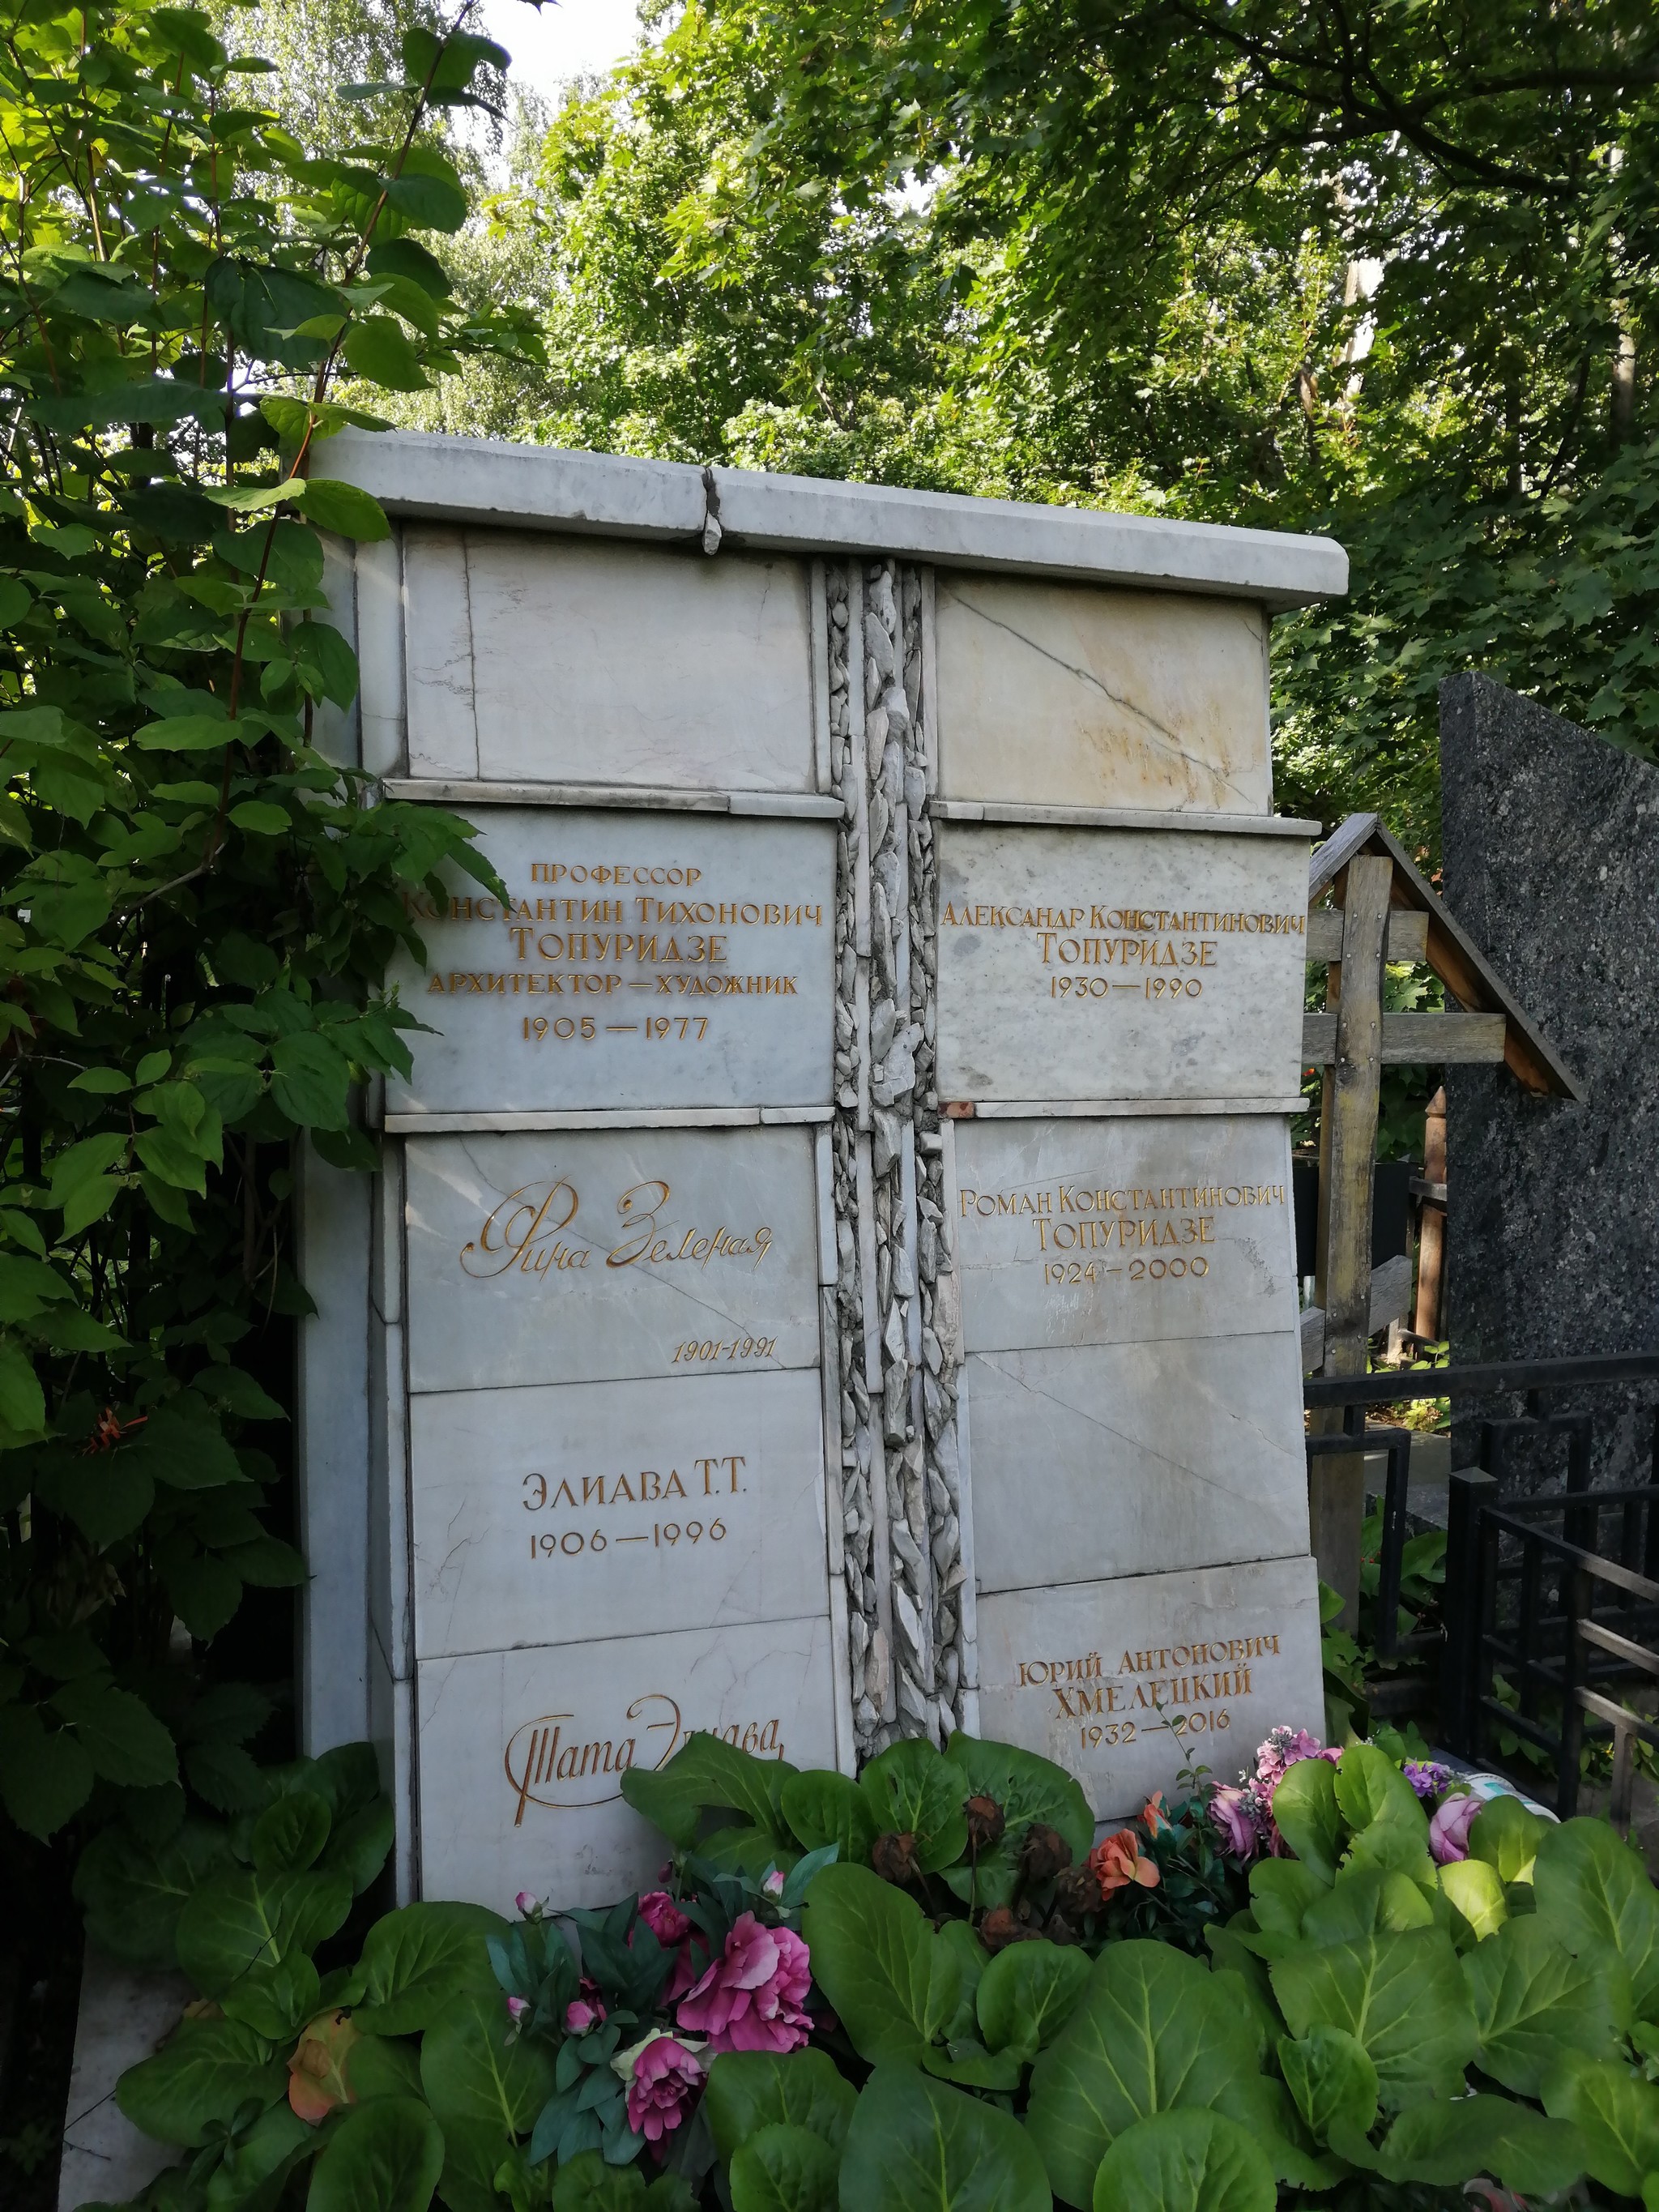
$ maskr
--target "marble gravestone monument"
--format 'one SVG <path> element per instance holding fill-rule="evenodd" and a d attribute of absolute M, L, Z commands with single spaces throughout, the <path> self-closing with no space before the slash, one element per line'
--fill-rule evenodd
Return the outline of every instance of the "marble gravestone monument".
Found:
<path fill-rule="evenodd" d="M 301 1264 L 319 1309 L 302 1338 L 303 1729 L 308 1748 L 371 1735 L 398 1808 L 399 1892 L 506 1904 L 520 1887 L 593 1905 L 651 1875 L 662 1846 L 623 1799 L 622 1778 L 708 1729 L 762 1756 L 847 1770 L 898 1735 L 982 1732 L 1044 1752 L 1078 1775 L 1102 1821 L 1123 1816 L 1192 1759 L 1229 1771 L 1273 1723 L 1321 1724 L 1317 1607 L 1308 1537 L 1287 1124 L 1297 1102 L 1310 825 L 1272 814 L 1266 638 L 1271 613 L 1345 587 L 1345 557 L 1322 541 L 415 435 L 341 438 L 331 465 L 385 502 L 395 534 L 335 560 L 328 588 L 363 670 L 361 706 L 327 739 L 401 800 L 442 805 L 473 823 L 506 898 L 466 878 L 410 900 L 428 956 L 393 978 L 420 1020 L 410 1073 L 368 1101 L 383 1163 L 373 1183 L 305 1162 Z"/>

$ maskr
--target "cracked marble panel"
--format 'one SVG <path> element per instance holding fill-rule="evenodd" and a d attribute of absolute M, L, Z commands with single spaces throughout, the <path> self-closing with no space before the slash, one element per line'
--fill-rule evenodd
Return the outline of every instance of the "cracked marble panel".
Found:
<path fill-rule="evenodd" d="M 972 1438 L 976 1579 L 981 1593 L 1268 1557 L 1306 1550 L 1308 1530 L 1299 1363 L 1295 1337 L 1285 1334 L 972 1354 L 963 1370 Z"/>
<path fill-rule="evenodd" d="M 1155 1789 L 1174 1794 L 1183 1764 L 1201 1764 L 1231 1782 L 1271 1729 L 1282 1723 L 1324 1735 L 1316 1580 L 1313 1560 L 1304 1557 L 983 1596 L 977 1613 L 982 1733 L 1034 1751 L 1069 1769 L 1087 1792 L 1098 1820 L 1118 1822 L 1135 1814 Z"/>
<path fill-rule="evenodd" d="M 828 1608 L 820 1385 L 810 1370 L 617 1383 L 540 1386 L 417 1395 L 410 1403 L 410 1449 L 416 1652 L 422 1658 L 601 1638 L 624 1621 L 665 1631 L 784 1619 Z"/>
<path fill-rule="evenodd" d="M 416 775 L 787 792 L 811 790 L 814 775 L 810 632 L 805 562 L 676 552 L 600 540 L 414 527 L 404 537 L 410 771 Z"/>
<path fill-rule="evenodd" d="M 1265 615 L 1248 604 L 942 573 L 936 584 L 941 794 L 953 799 L 1262 813 L 1272 807 Z"/>
<path fill-rule="evenodd" d="M 1103 1121 L 963 1121 L 955 1132 L 957 1191 L 953 1228 L 965 1347 L 975 1351 L 1280 1333 L 1295 1340 L 1298 1311 L 1288 1124 L 1276 1116 L 1134 1116 Z"/>
<path fill-rule="evenodd" d="M 514 1893 L 526 1888 L 562 1908 L 597 1906 L 654 1883 L 667 1848 L 659 1832 L 629 1808 L 620 1792 L 627 1767 L 659 1767 L 695 1729 L 712 1729 L 762 1758 L 786 1759 L 797 1766 L 835 1766 L 834 1671 L 828 1613 L 747 1627 L 659 1635 L 647 1614 L 618 1620 L 623 1632 L 600 1643 L 424 1662 L 419 1671 L 419 1782 L 423 1890 L 426 1896 L 472 1900 L 510 1914 Z"/>
<path fill-rule="evenodd" d="M 424 971 L 405 953 L 393 958 L 389 976 L 434 1034 L 410 1033 L 414 1075 L 386 1079 L 389 1113 L 829 1105 L 833 1071 L 835 825 L 824 822 L 517 807 L 481 810 L 479 842 L 511 893 L 511 912 L 452 867 L 450 908 L 441 915 L 424 890 L 408 899 L 431 963 Z"/>
<path fill-rule="evenodd" d="M 947 1101 L 1182 1100 L 1284 1101 L 1299 1087 L 1305 963 L 1306 848 L 1292 839 L 1256 840 L 1192 832 L 944 823 L 939 826 L 938 1091 Z"/>
<path fill-rule="evenodd" d="M 760 1127 L 732 1132 L 640 1131 L 441 1136 L 408 1140 L 406 1153 L 410 1389 L 461 1391 L 527 1381 L 571 1382 L 817 1366 L 819 1356 L 817 1198 L 811 1129 Z"/>

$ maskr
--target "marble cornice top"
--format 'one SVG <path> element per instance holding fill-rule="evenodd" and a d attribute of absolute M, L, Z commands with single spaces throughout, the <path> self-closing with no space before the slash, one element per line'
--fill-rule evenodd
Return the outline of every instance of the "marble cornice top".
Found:
<path fill-rule="evenodd" d="M 1279 611 L 1346 592 L 1349 562 L 1344 548 L 1328 538 L 1077 508 L 726 469 L 416 432 L 345 432 L 328 441 L 319 471 L 367 489 L 396 516 L 440 522 L 602 535 L 696 546 L 823 555 L 895 557 L 957 568 L 1248 599 Z"/>

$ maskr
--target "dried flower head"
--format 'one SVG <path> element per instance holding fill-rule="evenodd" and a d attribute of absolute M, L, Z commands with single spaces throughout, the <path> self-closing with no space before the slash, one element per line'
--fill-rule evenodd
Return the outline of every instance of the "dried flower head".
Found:
<path fill-rule="evenodd" d="M 977 1794 L 965 1799 L 963 1808 L 967 1826 L 969 1848 L 975 1856 L 994 1848 L 1004 1834 L 1006 1824 L 1005 1813 L 1000 1804 L 989 1795 Z"/>
<path fill-rule="evenodd" d="M 1073 1863 L 1073 1850 L 1064 1837 L 1054 1828 L 1035 1821 L 1028 1830 L 1020 1853 L 1020 1868 L 1028 1879 L 1040 1881 L 1053 1878 Z"/>
<path fill-rule="evenodd" d="M 871 1864 L 875 1873 L 884 1880 L 902 1887 L 919 1881 L 921 1872 L 913 1832 L 878 1834 L 872 1846 Z"/>

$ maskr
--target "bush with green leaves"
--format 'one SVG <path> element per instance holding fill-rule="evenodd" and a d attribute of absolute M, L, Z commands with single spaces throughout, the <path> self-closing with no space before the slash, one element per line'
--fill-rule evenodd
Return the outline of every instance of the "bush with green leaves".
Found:
<path fill-rule="evenodd" d="M 1659 1897 L 1636 1854 L 1601 1821 L 1548 1822 L 1508 1797 L 1437 1831 L 1438 1863 L 1425 1810 L 1395 1759 L 1370 1743 L 1288 1766 L 1273 1796 L 1283 1853 L 1255 1861 L 1243 1905 L 1194 1953 L 1130 1931 L 1086 1943 L 999 1927 L 1000 1904 L 957 1911 L 867 1863 L 880 1833 L 909 1832 L 931 1858 L 951 1839 L 941 1787 L 1000 1778 L 1012 1803 L 1063 1809 L 1074 1784 L 1033 1754 L 968 1740 L 872 1765 L 861 1781 L 754 1759 L 697 1735 L 662 1771 L 633 1784 L 671 1823 L 672 1888 L 600 1911 L 550 1912 L 524 1896 L 516 1926 L 473 1905 L 415 1905 L 378 1922 L 349 1960 L 310 1961 L 343 1920 L 356 1754 L 282 1771 L 258 1816 L 157 1870 L 152 1929 L 173 1916 L 173 1952 L 204 1994 L 163 2051 L 123 2078 L 121 2106 L 140 2126 L 190 2152 L 142 2201 L 155 2212 L 422 2211 L 434 2200 L 459 2212 L 1258 2212 L 1320 2203 L 1376 2212 L 1465 2203 L 1464 2185 L 1587 2204 L 1659 2198 Z M 796 2025 L 760 2049 L 675 2018 L 761 1926 L 805 1941 L 812 1983 Z M 666 2038 L 686 2063 L 686 2093 L 653 2142 L 635 2123 L 640 2055 Z M 908 1832 L 878 1829 L 872 1804 L 917 1815 Z"/>
<path fill-rule="evenodd" d="M 9 180 L 0 207 L 0 1808 L 29 1837 L 102 1820 L 136 1793 L 164 1820 L 182 1812 L 181 1786 L 207 1807 L 237 1810 L 253 1785 L 235 1730 L 191 1709 L 201 1670 L 178 1659 L 175 1622 L 199 1655 L 235 1616 L 246 1588 L 296 1585 L 304 1565 L 270 1522 L 278 1469 L 263 1445 L 279 1434 L 282 1332 L 308 1304 L 289 1261 L 289 1212 L 298 1143 L 345 1167 L 374 1158 L 353 1112 L 354 1085 L 406 1065 L 408 1015 L 381 993 L 386 961 L 400 943 L 420 953 L 405 899 L 450 862 L 478 875 L 468 826 L 432 808 L 378 803 L 370 781 L 326 757 L 358 684 L 350 643 L 325 617 L 328 542 L 387 535 L 375 501 L 327 473 L 325 440 L 383 390 L 421 387 L 470 354 L 526 343 L 516 316 L 457 307 L 442 264 L 419 235 L 456 232 L 469 205 L 439 125 L 501 51 L 466 32 L 409 33 L 403 82 L 359 87 L 363 143 L 315 160 L 259 99 L 269 64 L 228 56 L 204 10 L 133 0 L 89 9 L 25 0 L 0 32 L 0 120 Z"/>

